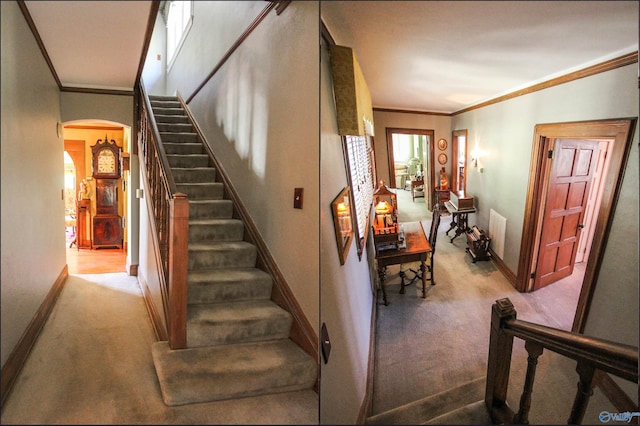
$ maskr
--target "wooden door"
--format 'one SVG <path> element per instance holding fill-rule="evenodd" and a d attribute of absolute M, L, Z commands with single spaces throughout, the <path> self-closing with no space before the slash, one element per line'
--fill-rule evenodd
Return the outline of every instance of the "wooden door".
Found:
<path fill-rule="evenodd" d="M 552 154 L 552 161 L 541 235 L 540 246 L 534 282 L 534 291 L 572 274 L 580 236 L 583 226 L 584 212 L 595 167 L 599 142 L 595 141 L 571 139 L 556 139 Z"/>

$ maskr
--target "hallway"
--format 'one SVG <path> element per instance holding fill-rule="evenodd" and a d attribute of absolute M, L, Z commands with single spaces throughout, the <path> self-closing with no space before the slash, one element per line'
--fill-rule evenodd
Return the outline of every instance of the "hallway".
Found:
<path fill-rule="evenodd" d="M 434 276 L 437 285 L 428 287 L 426 300 L 421 298 L 421 285 L 419 280 L 403 295 L 399 294 L 399 266 L 389 267 L 387 292 L 390 305 L 384 306 L 379 295 L 372 416 L 452 388 L 485 376 L 488 350 L 491 306 L 496 300 L 507 297 L 512 301 L 520 319 L 570 331 L 579 295 L 585 264 L 577 265 L 573 276 L 532 293 L 518 293 L 492 262 L 473 262 L 465 251 L 466 241 L 463 234 L 451 243 L 445 234 L 452 216 L 442 216 L 436 247 Z M 570 410 L 577 380 L 574 365 L 546 350 L 541 359 L 530 422 L 564 422 Z M 517 407 L 524 378 L 526 355 L 523 342 L 515 339 L 508 404 Z M 408 220 L 423 220 L 424 229 L 429 229 L 430 215 L 423 203 L 413 202 L 407 191 L 398 191 L 399 217 Z M 593 420 L 608 402 L 597 389 L 589 409 Z M 550 367 L 562 365 L 567 374 L 548 374 Z M 417 264 L 404 264 L 402 270 L 416 269 Z M 475 218 L 470 216 L 470 225 L 475 224 Z"/>
<path fill-rule="evenodd" d="M 4 405 L 1 420 L 1 424 L 317 424 L 318 395 L 312 390 L 172 407 L 164 405 L 151 354 L 151 345 L 155 337 L 136 277 L 118 273 L 70 274 L 52 312 L 35 344 Z M 95 260 L 93 268 L 117 265 L 123 254 L 81 250 L 78 259 Z"/>

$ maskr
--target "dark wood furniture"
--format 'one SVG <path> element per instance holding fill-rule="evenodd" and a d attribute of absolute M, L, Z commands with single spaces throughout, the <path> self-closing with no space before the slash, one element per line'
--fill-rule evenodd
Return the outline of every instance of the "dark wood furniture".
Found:
<path fill-rule="evenodd" d="M 413 201 L 418 197 L 424 197 L 424 179 L 412 179 L 411 182 L 411 186 L 410 188 L 412 197 L 412 201 Z"/>
<path fill-rule="evenodd" d="M 422 284 L 422 297 L 426 299 L 426 288 L 427 274 L 425 273 L 427 269 L 426 265 L 427 257 L 432 250 L 423 228 L 421 222 L 407 222 L 402 224 L 406 245 L 396 249 L 382 250 L 376 250 L 377 269 L 383 296 L 384 304 L 388 305 L 385 280 L 386 270 L 387 266 L 392 265 L 420 261 L 420 265 Z M 404 272 L 400 271 L 401 285 L 400 294 L 404 294 L 406 285 Z"/>
<path fill-rule="evenodd" d="M 433 205 L 438 207 L 441 212 L 446 210 L 444 203 L 450 200 L 450 190 L 448 189 L 442 189 L 436 188 L 434 191 L 434 196 Z"/>
<path fill-rule="evenodd" d="M 450 240 L 451 244 L 455 238 L 466 232 L 470 229 L 468 225 L 468 214 L 472 213 L 476 213 L 475 207 L 468 208 L 458 209 L 449 201 L 445 202 L 445 206 L 448 212 L 452 214 L 452 219 L 450 227 L 446 232 L 447 237 L 450 231 L 455 230 L 455 234 Z"/>
<path fill-rule="evenodd" d="M 472 262 L 474 263 L 478 260 L 484 261 L 485 260 L 490 260 L 491 256 L 489 251 L 491 240 L 486 234 L 485 231 L 481 230 L 474 225 L 470 230 L 466 232 L 468 246 L 465 250 L 472 256 Z"/>
<path fill-rule="evenodd" d="M 123 232 L 122 219 L 119 213 L 118 181 L 121 176 L 121 167 L 120 154 L 121 148 L 117 146 L 115 140 L 109 141 L 105 135 L 104 141 L 99 139 L 92 148 L 93 160 L 93 174 L 96 184 L 96 214 L 93 218 L 93 248 L 108 247 L 116 247 L 122 249 L 123 245 Z"/>
<path fill-rule="evenodd" d="M 92 249 L 91 228 L 92 224 L 91 215 L 91 199 L 85 199 L 77 201 L 76 214 L 77 219 L 76 228 L 76 236 L 74 241 L 77 249 Z"/>

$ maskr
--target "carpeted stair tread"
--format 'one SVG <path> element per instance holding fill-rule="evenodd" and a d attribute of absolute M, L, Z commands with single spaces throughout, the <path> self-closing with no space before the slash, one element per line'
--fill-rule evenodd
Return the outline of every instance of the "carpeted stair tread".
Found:
<path fill-rule="evenodd" d="M 289 336 L 292 320 L 291 314 L 280 307 L 271 300 L 254 300 L 248 301 L 214 304 L 216 305 L 200 304 L 189 305 L 187 316 L 187 343 L 189 347 L 194 347 L 253 342 L 263 340 L 271 340 L 284 339 Z"/>
<path fill-rule="evenodd" d="M 178 114 L 165 115 L 157 114 L 155 115 L 156 121 L 156 123 L 190 123 L 188 115 Z"/>
<path fill-rule="evenodd" d="M 366 424 L 381 424 L 385 425 L 400 424 L 424 424 L 434 418 L 473 403 L 484 399 L 485 385 L 486 379 L 482 377 L 466 383 L 462 385 L 439 393 L 404 405 L 370 417 L 366 419 Z"/>
<path fill-rule="evenodd" d="M 233 214 L 233 201 L 226 199 L 221 199 L 219 200 L 189 200 L 189 216 L 190 220 L 204 218 L 230 218 Z"/>
<path fill-rule="evenodd" d="M 487 409 L 484 401 L 480 400 L 444 414 L 436 417 L 423 424 L 428 425 L 489 425 L 493 423 Z"/>
<path fill-rule="evenodd" d="M 189 221 L 189 242 L 220 241 L 237 241 L 242 240 L 244 233 L 244 222 L 238 219 L 229 219 L 224 218 L 220 219 L 198 219 Z"/>
<path fill-rule="evenodd" d="M 166 153 L 171 155 L 172 154 L 188 155 L 189 154 L 201 154 L 205 151 L 201 143 L 175 143 L 167 142 L 163 144 Z"/>
<path fill-rule="evenodd" d="M 189 243 L 188 250 L 188 270 L 240 267 L 254 267 L 257 257 L 257 249 L 253 244 L 243 241 L 234 241 L 230 242 Z"/>
<path fill-rule="evenodd" d="M 277 341 L 172 350 L 166 341 L 154 342 L 152 346 L 152 354 L 164 402 L 171 406 L 291 391 L 311 388 L 315 384 L 316 372 L 316 361 L 288 338 Z"/>
<path fill-rule="evenodd" d="M 219 182 L 212 182 L 210 183 L 177 183 L 176 186 L 178 191 L 187 194 L 190 199 L 222 199 L 224 195 L 224 184 Z"/>
<path fill-rule="evenodd" d="M 203 303 L 222 303 L 232 301 L 270 299 L 272 286 L 272 278 L 268 273 L 256 268 L 237 268 L 233 269 L 218 269 L 189 271 L 188 276 L 188 304 Z"/>
<path fill-rule="evenodd" d="M 173 167 L 172 172 L 176 183 L 184 183 L 207 182 L 214 182 L 217 174 L 215 167 L 209 167 L 179 168 Z"/>

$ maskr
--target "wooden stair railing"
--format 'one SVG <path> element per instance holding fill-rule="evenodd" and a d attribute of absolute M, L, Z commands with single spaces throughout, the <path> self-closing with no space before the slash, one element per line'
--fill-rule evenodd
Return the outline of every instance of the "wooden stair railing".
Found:
<path fill-rule="evenodd" d="M 547 349 L 577 361 L 578 389 L 567 423 L 572 424 L 580 424 L 584 416 L 593 388 L 593 379 L 596 369 L 638 383 L 638 348 L 605 340 L 565 331 L 516 319 L 516 311 L 508 297 L 497 301 L 492 307 L 492 313 L 485 399 L 485 404 L 495 424 L 528 424 L 528 417 L 531 401 L 531 396 L 538 356 Z M 529 357 L 523 393 L 521 397 L 519 410 L 516 414 L 506 403 L 509 375 L 514 336 L 523 340 Z"/>
<path fill-rule="evenodd" d="M 161 264 L 160 285 L 162 292 L 169 346 L 173 349 L 183 349 L 187 347 L 186 325 L 187 321 L 187 294 L 189 205 L 187 194 L 178 192 L 159 133 L 150 102 L 142 81 L 137 85 L 136 102 L 138 151 L 144 184 L 150 194 L 144 197 L 147 201 L 147 206 L 153 217 L 151 221 L 157 254 Z"/>

